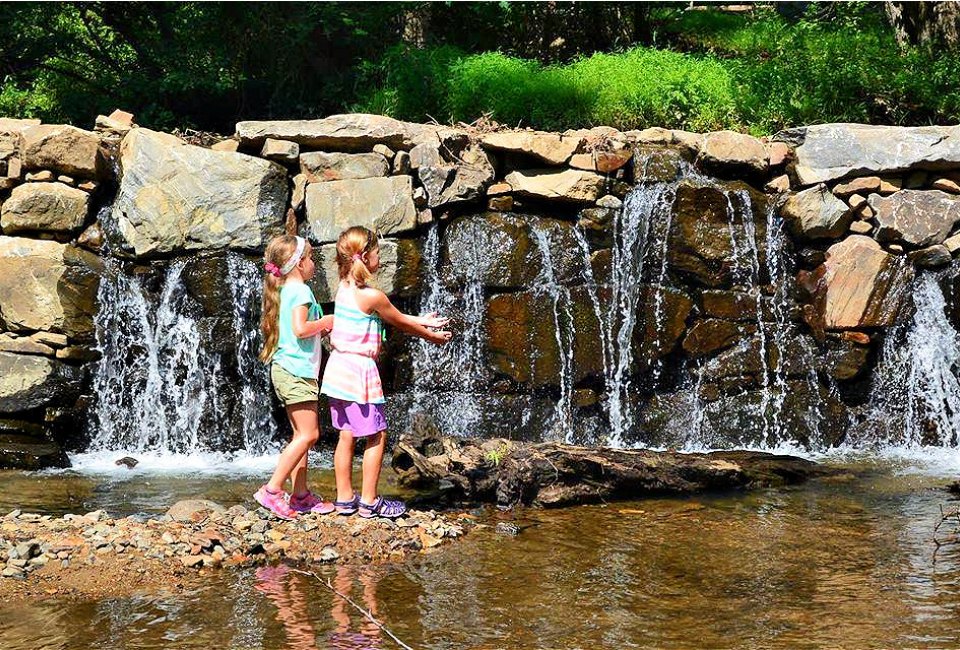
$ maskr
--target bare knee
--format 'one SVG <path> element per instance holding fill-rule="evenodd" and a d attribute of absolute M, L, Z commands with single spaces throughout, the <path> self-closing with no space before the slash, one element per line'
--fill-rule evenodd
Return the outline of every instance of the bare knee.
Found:
<path fill-rule="evenodd" d="M 366 448 L 370 448 L 378 446 L 384 444 L 386 440 L 386 431 L 380 431 L 366 438 Z"/>

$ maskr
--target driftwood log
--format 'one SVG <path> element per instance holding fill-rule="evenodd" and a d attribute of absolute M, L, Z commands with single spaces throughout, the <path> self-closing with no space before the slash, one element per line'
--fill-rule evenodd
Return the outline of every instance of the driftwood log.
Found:
<path fill-rule="evenodd" d="M 394 451 L 392 464 L 402 486 L 430 491 L 426 500 L 466 503 L 494 503 L 505 509 L 519 504 L 552 507 L 654 496 L 769 487 L 801 483 L 812 477 L 827 474 L 826 468 L 802 458 L 751 451 L 725 451 L 697 453 L 581 447 L 557 443 L 526 443 L 503 439 L 483 440 L 408 433 L 400 438 Z"/>

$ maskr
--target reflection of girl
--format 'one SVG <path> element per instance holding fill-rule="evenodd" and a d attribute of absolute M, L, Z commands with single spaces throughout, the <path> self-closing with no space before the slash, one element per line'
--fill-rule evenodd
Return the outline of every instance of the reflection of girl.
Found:
<path fill-rule="evenodd" d="M 282 565 L 270 567 L 262 567 L 256 570 L 256 589 L 267 595 L 277 608 L 277 618 L 284 628 L 289 648 L 296 650 L 315 650 L 317 646 L 315 632 L 307 617 L 306 601 L 300 588 L 301 577 L 290 571 L 289 567 Z"/>
<path fill-rule="evenodd" d="M 328 647 L 340 650 L 353 650 L 381 648 L 381 629 L 366 617 L 361 616 L 356 632 L 352 632 L 349 611 L 353 607 L 343 598 L 334 596 L 331 614 L 337 628 L 328 635 Z M 363 571 L 359 576 L 359 582 L 363 585 L 362 604 L 374 618 L 379 620 L 376 592 L 376 577 L 369 571 Z M 354 582 L 353 570 L 349 567 L 340 566 L 333 581 L 335 590 L 349 598 Z"/>

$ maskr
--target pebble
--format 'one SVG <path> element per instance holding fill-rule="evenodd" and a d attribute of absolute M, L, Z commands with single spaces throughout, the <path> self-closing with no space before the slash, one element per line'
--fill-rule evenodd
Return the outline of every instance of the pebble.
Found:
<path fill-rule="evenodd" d="M 332 562 L 340 558 L 340 554 L 331 546 L 325 546 L 321 551 L 317 559 L 321 562 Z"/>
<path fill-rule="evenodd" d="M 521 531 L 520 526 L 512 522 L 500 522 L 496 525 L 495 529 L 497 533 L 509 536 L 515 536 L 519 535 Z"/>

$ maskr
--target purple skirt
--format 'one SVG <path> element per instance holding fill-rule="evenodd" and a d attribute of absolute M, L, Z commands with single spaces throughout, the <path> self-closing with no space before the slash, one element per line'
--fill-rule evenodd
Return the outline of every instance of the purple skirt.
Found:
<path fill-rule="evenodd" d="M 350 431 L 354 437 L 367 437 L 387 429 L 387 425 L 383 404 L 360 404 L 330 397 L 329 402 L 330 410 L 333 427 L 339 431 Z"/>

